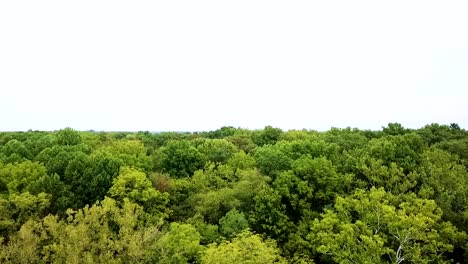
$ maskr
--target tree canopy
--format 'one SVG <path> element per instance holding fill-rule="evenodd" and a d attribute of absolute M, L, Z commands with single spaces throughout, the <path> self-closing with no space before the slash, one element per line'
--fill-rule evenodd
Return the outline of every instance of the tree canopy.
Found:
<path fill-rule="evenodd" d="M 430 124 L 418 129 L 408 129 L 397 123 L 391 123 L 378 131 L 333 128 L 323 132 L 308 130 L 283 130 L 270 126 L 256 130 L 228 127 L 206 132 L 85 132 L 67 128 L 57 131 L 0 132 L 0 263 L 13 263 L 266 263 L 468 263 L 468 132 L 453 123 L 448 125 Z"/>

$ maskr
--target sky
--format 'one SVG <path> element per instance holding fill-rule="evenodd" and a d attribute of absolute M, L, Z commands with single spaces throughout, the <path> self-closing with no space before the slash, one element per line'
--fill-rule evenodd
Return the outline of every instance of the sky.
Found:
<path fill-rule="evenodd" d="M 418 128 L 431 123 L 449 124 L 457 123 L 463 128 L 468 129 L 468 1 L 398 1 L 339 1 L 259 1 L 253 0 L 215 1 L 122 1 L 118 0 L 36 1 L 0 1 L 0 131 L 53 130 L 69 127 L 80 130 L 133 131 L 193 131 L 212 130 L 227 126 L 255 129 L 269 125 L 285 129 L 302 129 L 327 130 L 333 127 L 344 128 L 379 129 L 391 122 L 397 122 L 408 128 Z"/>

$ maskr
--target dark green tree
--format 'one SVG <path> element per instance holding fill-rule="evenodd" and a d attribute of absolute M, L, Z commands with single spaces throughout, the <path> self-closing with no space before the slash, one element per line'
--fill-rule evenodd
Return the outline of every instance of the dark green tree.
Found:
<path fill-rule="evenodd" d="M 169 173 L 171 176 L 178 177 L 187 177 L 192 176 L 194 172 L 204 166 L 205 157 L 190 141 L 186 140 L 169 141 L 166 146 L 162 147 L 158 156 L 158 161 L 159 169 L 163 172 Z"/>
<path fill-rule="evenodd" d="M 76 131 L 71 128 L 67 127 L 67 128 L 60 130 L 56 133 L 56 140 L 57 144 L 61 145 L 70 146 L 78 145 L 78 144 L 82 143 L 82 139 L 80 133 Z"/>
<path fill-rule="evenodd" d="M 272 127 L 273 126 L 267 126 L 262 130 L 256 131 L 256 132 L 253 136 L 253 140 L 255 144 L 259 146 L 268 145 L 272 145 L 276 143 L 280 138 L 283 132 L 281 129 Z"/>

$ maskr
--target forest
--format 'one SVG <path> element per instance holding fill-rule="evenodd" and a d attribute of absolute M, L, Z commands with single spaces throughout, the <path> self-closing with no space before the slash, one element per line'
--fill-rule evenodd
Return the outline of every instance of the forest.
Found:
<path fill-rule="evenodd" d="M 448 125 L 430 124 L 418 129 L 408 129 L 397 123 L 391 123 L 379 130 L 362 130 L 355 128 L 333 128 L 322 132 L 311 130 L 284 130 L 270 126 L 255 130 L 231 127 L 205 132 L 113 132 L 79 131 L 69 128 L 51 131 L 0 132 L 0 263 L 197 263 L 208 264 L 247 263 L 252 264 L 285 263 L 468 263 L 468 132 L 454 123 Z"/>

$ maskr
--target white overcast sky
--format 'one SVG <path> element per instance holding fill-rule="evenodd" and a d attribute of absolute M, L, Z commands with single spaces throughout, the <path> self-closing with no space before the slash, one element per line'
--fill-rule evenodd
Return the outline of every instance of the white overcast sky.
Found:
<path fill-rule="evenodd" d="M 227 125 L 254 129 L 269 125 L 287 129 L 306 129 L 326 130 L 332 127 L 356 127 L 364 129 L 378 129 L 390 122 L 401 122 L 405 127 L 416 128 L 435 122 L 445 124 L 455 122 L 468 129 L 468 1 L 348 1 L 260 1 L 250 0 L 222 1 L 106 1 L 102 0 L 58 1 L 0 1 L 0 130 L 52 130 L 69 127 L 81 130 L 178 131 L 212 130 Z"/>

